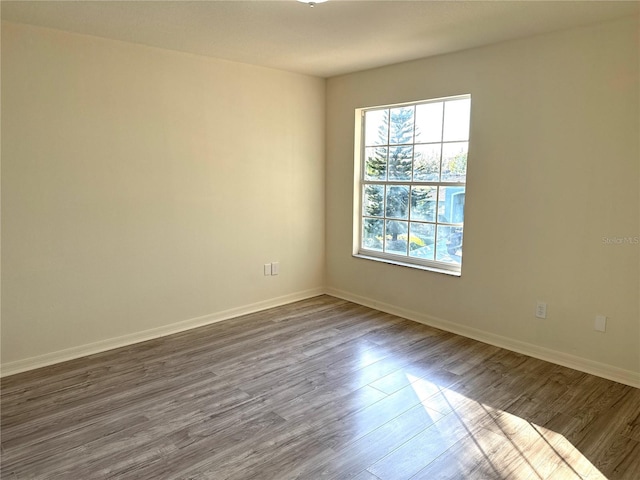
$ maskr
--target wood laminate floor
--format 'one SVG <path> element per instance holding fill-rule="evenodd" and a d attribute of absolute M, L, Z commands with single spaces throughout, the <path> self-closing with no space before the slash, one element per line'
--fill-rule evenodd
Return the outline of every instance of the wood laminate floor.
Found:
<path fill-rule="evenodd" d="M 640 390 L 448 333 L 328 296 L 322 296 L 267 311 L 6 378 L 1 383 L 1 477 L 8 480 L 29 479 L 275 479 L 429 480 L 434 479 L 640 479 Z"/>

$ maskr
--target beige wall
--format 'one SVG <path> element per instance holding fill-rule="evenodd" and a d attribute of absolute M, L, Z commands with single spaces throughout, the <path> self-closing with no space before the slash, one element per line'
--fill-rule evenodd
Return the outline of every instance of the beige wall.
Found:
<path fill-rule="evenodd" d="M 320 288 L 324 285 L 324 136 L 325 81 L 317 78 L 41 28 L 2 23 L 2 365 L 128 335 L 209 314 L 281 298 L 292 298 Z M 280 260 L 281 272 L 277 277 L 263 277 L 263 263 Z"/>
<path fill-rule="evenodd" d="M 640 248 L 639 244 L 606 245 L 602 238 L 640 237 L 638 20 L 631 19 L 491 46 L 329 79 L 327 87 L 327 284 L 337 292 L 400 307 L 407 311 L 499 337 L 627 371 L 640 373 Z M 461 278 L 352 258 L 352 213 L 354 112 L 356 108 L 460 94 L 472 94 L 471 142 L 469 160 L 464 260 Z M 594 316 L 600 313 L 609 317 L 606 334 L 593 331 Z M 533 318 L 537 299 L 548 302 L 548 319 Z"/>

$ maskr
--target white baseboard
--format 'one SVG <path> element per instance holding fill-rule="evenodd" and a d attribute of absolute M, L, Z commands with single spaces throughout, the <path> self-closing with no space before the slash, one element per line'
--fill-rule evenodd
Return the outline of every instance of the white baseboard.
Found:
<path fill-rule="evenodd" d="M 640 372 L 627 370 L 573 355 L 513 339 L 452 322 L 365 297 L 337 289 L 327 288 L 325 292 L 330 295 L 411 320 L 440 329 L 502 348 L 604 378 L 634 387 L 640 388 Z"/>
<path fill-rule="evenodd" d="M 165 336 L 248 314 L 298 301 L 324 294 L 325 290 L 321 287 L 282 296 L 271 299 L 194 318 L 147 330 L 67 349 L 4 364 L 0 366 L 0 378 L 46 366 L 145 341 Z"/>
<path fill-rule="evenodd" d="M 382 311 L 466 337 L 560 365 L 638 388 L 640 388 L 640 373 L 616 367 L 580 357 L 462 325 L 345 291 L 332 288 L 316 288 L 287 295 L 159 327 L 119 337 L 3 364 L 0 368 L 0 377 L 7 376 L 109 350 L 165 336 L 203 326 L 320 295 L 326 294 Z"/>

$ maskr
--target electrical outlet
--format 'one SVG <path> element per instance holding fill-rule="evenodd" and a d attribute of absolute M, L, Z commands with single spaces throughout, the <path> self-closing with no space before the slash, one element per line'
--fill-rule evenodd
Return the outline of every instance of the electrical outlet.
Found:
<path fill-rule="evenodd" d="M 544 302 L 538 301 L 536 307 L 535 317 L 542 319 L 545 319 L 547 315 L 547 304 Z"/>

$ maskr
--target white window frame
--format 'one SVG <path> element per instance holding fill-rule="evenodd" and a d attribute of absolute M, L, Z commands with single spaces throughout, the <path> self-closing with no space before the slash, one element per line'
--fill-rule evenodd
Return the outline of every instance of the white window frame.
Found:
<path fill-rule="evenodd" d="M 387 186 L 399 185 L 449 187 L 463 187 L 466 197 L 466 174 L 464 182 L 418 181 L 413 181 L 413 161 L 412 165 L 412 179 L 407 181 L 383 180 L 365 180 L 365 113 L 371 111 L 389 109 L 427 104 L 465 99 L 471 100 L 471 94 L 430 99 L 421 101 L 377 106 L 356 109 L 355 113 L 354 186 L 353 239 L 353 256 L 360 258 L 437 272 L 457 276 L 461 276 L 462 266 L 462 257 L 459 264 L 434 260 L 430 260 L 412 256 L 392 253 L 364 248 L 363 243 L 364 217 L 369 218 L 363 212 L 364 190 L 365 186 L 375 184 Z M 464 235 L 464 221 L 459 223 L 441 222 L 438 218 L 439 205 L 436 205 L 434 222 L 426 222 L 434 225 L 437 233 L 437 225 L 458 227 L 462 228 L 462 239 Z M 442 134 L 439 142 L 428 143 L 442 145 L 464 141 L 469 142 L 469 133 L 465 140 L 443 141 Z M 392 217 L 386 217 L 386 199 L 382 219 L 384 225 L 385 221 Z M 394 145 L 388 141 L 380 147 L 389 148 Z M 412 146 L 422 145 L 413 139 Z M 405 222 L 411 223 L 411 212 Z M 383 233 L 383 246 L 386 241 L 386 233 Z M 410 210 L 411 201 L 409 197 L 407 210 Z M 442 154 L 439 162 L 442 168 Z M 434 246 L 437 248 L 437 237 Z M 409 251 L 409 237 L 407 243 Z M 467 160 L 469 154 L 467 150 Z"/>

